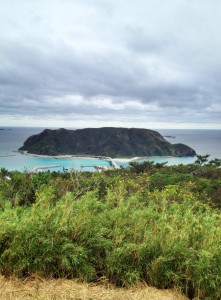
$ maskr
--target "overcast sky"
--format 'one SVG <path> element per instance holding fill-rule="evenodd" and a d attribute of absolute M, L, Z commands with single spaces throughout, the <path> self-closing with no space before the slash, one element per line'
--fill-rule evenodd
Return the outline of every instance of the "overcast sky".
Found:
<path fill-rule="evenodd" d="M 41 0 L 0 0 L 0 125 L 59 127 L 90 127 L 113 126 L 154 128 L 210 128 L 221 129 L 221 0 Z"/>

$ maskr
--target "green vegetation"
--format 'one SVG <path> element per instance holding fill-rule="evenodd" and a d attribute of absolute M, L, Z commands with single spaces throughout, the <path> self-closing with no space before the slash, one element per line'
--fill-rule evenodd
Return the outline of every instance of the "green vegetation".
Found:
<path fill-rule="evenodd" d="M 0 272 L 4 275 L 27 276 L 39 271 L 46 276 L 57 278 L 80 278 L 87 281 L 96 281 L 103 278 L 119 286 L 127 286 L 141 280 L 159 288 L 177 287 L 191 299 L 210 299 L 217 300 L 221 298 L 221 216 L 220 211 L 221 171 L 218 160 L 208 162 L 176 166 L 168 166 L 146 162 L 142 164 L 132 163 L 129 168 L 101 173 L 50 173 L 28 174 L 16 172 L 9 173 L 4 168 L 0 171 Z"/>
<path fill-rule="evenodd" d="M 107 128 L 91 128 L 75 130 L 69 130 L 63 129 L 51 130 L 47 129 L 37 135 L 32 136 L 27 139 L 24 144 L 19 150 L 26 151 L 30 153 L 46 155 L 64 155 L 68 154 L 79 155 L 93 155 L 100 156 L 123 157 L 146 156 L 152 156 L 156 155 L 161 156 L 165 155 L 176 156 L 195 156 L 196 152 L 191 148 L 183 144 L 175 144 L 173 145 L 167 141 L 157 132 L 152 130 L 132 128 L 131 129 L 123 128 L 105 127 Z"/>

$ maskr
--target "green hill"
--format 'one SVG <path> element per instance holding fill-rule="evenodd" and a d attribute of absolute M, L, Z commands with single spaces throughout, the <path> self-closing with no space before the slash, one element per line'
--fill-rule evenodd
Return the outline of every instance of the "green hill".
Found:
<path fill-rule="evenodd" d="M 63 155 L 67 154 L 78 155 L 92 155 L 118 157 L 149 156 L 193 156 L 197 154 L 193 149 L 183 144 L 171 144 L 162 137 L 161 134 L 155 131 L 146 129 L 129 128 L 120 128 L 107 127 L 103 128 L 90 128 L 75 130 L 60 129 L 54 130 L 46 129 L 38 135 L 34 135 L 28 138 L 19 150 L 28 151 L 29 153 L 45 155 Z"/>

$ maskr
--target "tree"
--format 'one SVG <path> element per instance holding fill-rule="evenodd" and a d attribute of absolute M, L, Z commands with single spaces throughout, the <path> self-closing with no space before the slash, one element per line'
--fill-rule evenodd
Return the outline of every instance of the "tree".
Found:
<path fill-rule="evenodd" d="M 213 166 L 216 168 L 217 168 L 221 167 L 221 159 L 216 158 L 214 159 L 209 161 L 208 164 L 208 165 Z"/>
<path fill-rule="evenodd" d="M 0 171 L 2 176 L 4 177 L 8 174 L 8 170 L 5 168 L 1 168 Z"/>
<path fill-rule="evenodd" d="M 196 159 L 195 164 L 201 166 L 208 162 L 208 159 L 210 155 L 208 154 L 206 155 L 197 155 L 197 161 Z"/>

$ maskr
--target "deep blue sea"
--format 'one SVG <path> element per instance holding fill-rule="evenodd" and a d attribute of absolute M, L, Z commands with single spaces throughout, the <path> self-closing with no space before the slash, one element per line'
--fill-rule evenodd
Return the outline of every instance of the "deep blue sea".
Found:
<path fill-rule="evenodd" d="M 105 161 L 93 159 L 81 159 L 67 158 L 63 159 L 47 158 L 29 156 L 20 154 L 16 152 L 23 144 L 26 139 L 33 134 L 37 134 L 44 130 L 44 128 L 32 128 L 10 127 L 0 127 L 0 168 L 3 167 L 11 171 L 15 170 L 24 171 L 30 171 L 33 167 L 48 165 L 59 165 L 60 167 L 51 170 L 63 171 L 63 168 L 67 169 L 95 171 L 93 165 L 109 165 L 109 163 Z M 193 148 L 200 155 L 210 154 L 210 158 L 221 158 L 221 130 L 186 130 L 164 129 L 158 129 L 157 131 L 161 133 L 171 143 L 183 143 Z M 189 157 L 176 158 L 160 157 L 148 158 L 157 162 L 163 162 L 167 161 L 169 165 L 184 163 L 185 164 L 194 162 L 195 158 Z M 127 163 L 119 163 L 119 165 L 127 166 Z"/>

